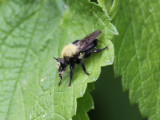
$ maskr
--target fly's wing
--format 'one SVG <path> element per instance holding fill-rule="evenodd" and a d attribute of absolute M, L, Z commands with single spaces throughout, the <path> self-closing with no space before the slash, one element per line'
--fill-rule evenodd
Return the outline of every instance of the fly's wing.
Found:
<path fill-rule="evenodd" d="M 100 32 L 102 31 L 98 30 L 90 34 L 81 40 L 75 41 L 75 45 L 78 46 L 78 50 L 77 54 L 81 52 L 93 42 L 96 38 L 98 36 L 102 33 Z"/>

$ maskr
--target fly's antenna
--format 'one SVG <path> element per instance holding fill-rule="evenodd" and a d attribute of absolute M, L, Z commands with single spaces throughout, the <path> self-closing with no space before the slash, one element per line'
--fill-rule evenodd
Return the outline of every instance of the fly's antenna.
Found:
<path fill-rule="evenodd" d="M 58 61 L 60 60 L 54 57 L 53 58 Z"/>

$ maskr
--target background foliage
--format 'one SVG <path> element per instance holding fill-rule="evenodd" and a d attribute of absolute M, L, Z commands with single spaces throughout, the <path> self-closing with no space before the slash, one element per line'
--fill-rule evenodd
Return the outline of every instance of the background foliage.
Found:
<path fill-rule="evenodd" d="M 143 1 L 135 0 L 131 0 L 126 2 L 121 2 L 119 12 L 117 17 L 114 22 L 119 32 L 119 34 L 114 41 L 115 49 L 115 59 L 114 68 L 116 76 L 122 75 L 122 81 L 123 89 L 125 90 L 129 89 L 129 96 L 131 103 L 139 103 L 140 111 L 144 117 L 148 116 L 150 120 L 160 120 L 160 88 L 160 83 L 159 79 L 160 73 L 160 48 L 159 50 L 160 42 L 159 32 L 160 28 L 160 0 L 154 0 L 153 1 L 147 0 Z"/>
<path fill-rule="evenodd" d="M 128 96 L 128 91 L 124 92 L 122 87 L 121 78 L 121 77 L 114 78 L 114 72 L 113 65 L 110 66 L 104 67 L 102 67 L 102 71 L 99 79 L 96 81 L 95 86 L 95 91 L 94 89 L 91 93 L 93 97 L 95 106 L 95 109 L 92 109 L 89 113 L 90 120 L 98 120 L 96 119 L 105 120 L 147 120 L 147 118 L 142 118 L 138 108 L 138 105 L 132 104 L 131 106 L 129 99 L 128 100 L 129 94 Z"/>

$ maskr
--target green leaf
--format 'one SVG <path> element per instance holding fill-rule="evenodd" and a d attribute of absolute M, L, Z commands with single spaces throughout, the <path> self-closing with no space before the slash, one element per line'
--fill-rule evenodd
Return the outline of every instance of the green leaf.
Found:
<path fill-rule="evenodd" d="M 73 120 L 89 120 L 88 114 L 87 113 L 89 110 L 94 108 L 94 105 L 93 100 L 90 94 L 90 93 L 94 88 L 94 84 L 92 83 L 90 84 L 88 84 L 88 86 L 84 96 L 82 97 L 84 98 L 80 98 L 76 101 L 78 102 L 77 108 L 77 112 L 76 116 L 73 117 Z"/>
<path fill-rule="evenodd" d="M 11 0 L 0 2 L 0 76 L 0 119 L 13 120 L 44 119 L 65 120 L 63 119 L 71 120 L 72 116 L 76 114 L 77 108 L 77 98 L 82 97 L 86 91 L 87 83 L 96 81 L 100 73 L 101 66 L 112 64 L 114 56 L 114 49 L 111 40 L 114 34 L 117 34 L 116 28 L 110 23 L 110 19 L 102 10 L 99 6 L 86 0 L 78 0 L 74 1 L 70 0 L 66 2 L 62 0 Z M 101 48 L 108 46 L 109 48 L 105 51 L 93 55 L 85 61 L 85 63 L 87 70 L 91 75 L 89 76 L 85 75 L 81 67 L 77 65 L 75 70 L 71 88 L 67 88 L 69 81 L 69 75 L 68 71 L 63 77 L 62 85 L 58 87 L 59 78 L 57 74 L 56 61 L 52 58 L 60 56 L 62 48 L 67 44 L 73 42 L 74 40 L 81 39 L 97 29 L 102 30 L 102 34 L 99 37 L 99 43 L 98 47 Z"/>
<path fill-rule="evenodd" d="M 110 0 L 97 0 L 98 4 L 102 7 L 102 9 L 108 13 L 109 14 L 112 4 L 112 1 Z"/>
<path fill-rule="evenodd" d="M 114 17 L 116 17 L 119 10 L 119 0 L 98 0 L 98 4 L 101 6 L 103 10 L 107 12 L 112 19 L 112 20 L 116 18 Z"/>
<path fill-rule="evenodd" d="M 143 1 L 135 0 L 131 0 L 129 1 L 125 1 L 121 2 L 120 10 L 116 19 L 115 23 L 117 28 L 119 32 L 119 36 L 114 40 L 115 50 L 115 62 L 114 66 L 116 77 L 122 75 L 122 82 L 124 90 L 129 90 L 129 95 L 131 103 L 139 103 L 139 107 L 141 112 L 143 116 L 149 117 L 149 120 L 160 120 L 160 82 L 159 78 L 160 74 L 160 48 L 159 50 L 160 42 L 160 38 L 159 34 L 160 28 L 160 11 L 159 13 L 160 0 L 151 0 L 153 1 L 147 0 Z"/>

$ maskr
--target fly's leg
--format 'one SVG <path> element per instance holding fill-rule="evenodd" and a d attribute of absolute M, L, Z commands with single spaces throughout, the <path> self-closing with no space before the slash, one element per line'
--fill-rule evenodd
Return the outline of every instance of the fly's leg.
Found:
<path fill-rule="evenodd" d="M 62 79 L 62 75 L 59 74 L 60 80 L 59 84 L 57 85 L 60 86 L 61 85 Z"/>
<path fill-rule="evenodd" d="M 85 52 L 84 58 L 86 58 L 90 56 L 92 52 L 93 53 L 97 53 L 102 51 L 108 48 L 107 45 L 105 48 L 99 49 L 93 49 Z"/>
<path fill-rule="evenodd" d="M 97 53 L 102 51 L 108 48 L 107 45 L 105 48 L 99 49 L 94 49 L 90 51 L 93 53 Z"/>
<path fill-rule="evenodd" d="M 90 75 L 86 70 L 85 66 L 82 60 L 79 61 L 79 62 L 81 65 L 84 72 L 88 75 Z"/>
<path fill-rule="evenodd" d="M 72 86 L 71 85 L 71 83 L 73 75 L 74 64 L 70 64 L 70 79 L 68 87 Z"/>

